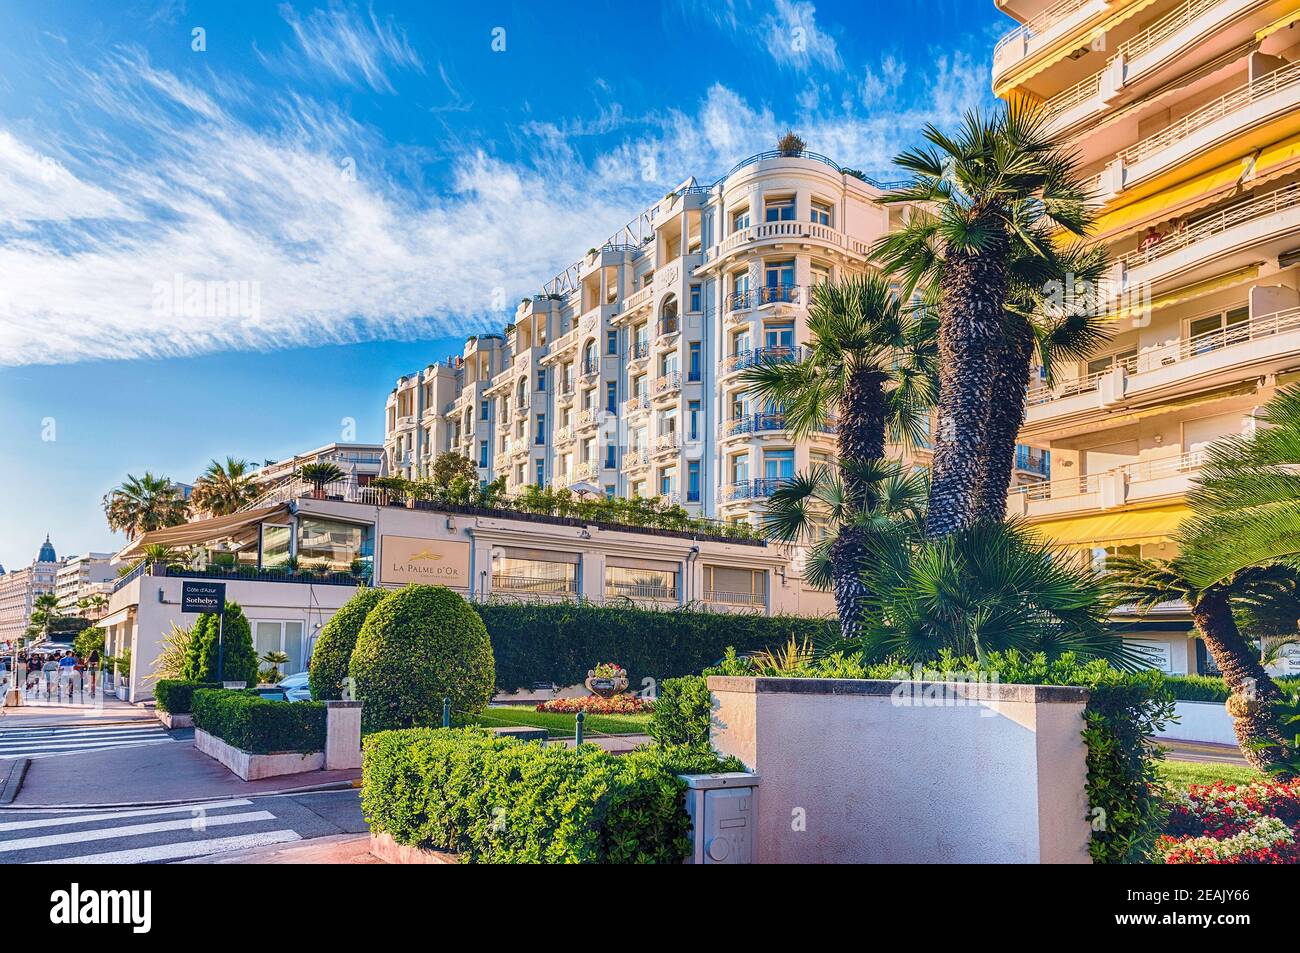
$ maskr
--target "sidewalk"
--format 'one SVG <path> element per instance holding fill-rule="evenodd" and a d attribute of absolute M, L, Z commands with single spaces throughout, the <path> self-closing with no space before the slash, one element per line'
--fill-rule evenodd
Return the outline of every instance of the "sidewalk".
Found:
<path fill-rule="evenodd" d="M 316 838 L 306 842 L 283 846 L 259 848 L 216 854 L 181 862 L 189 864 L 383 864 L 381 860 L 369 853 L 369 834 L 343 834 Z"/>
<path fill-rule="evenodd" d="M 0 730 L 22 727 L 47 727 L 114 722 L 156 720 L 152 710 L 139 707 L 118 699 L 113 694 L 77 703 L 46 701 L 42 695 L 38 698 L 35 694 L 29 700 L 25 697 L 23 706 L 0 708 Z"/>

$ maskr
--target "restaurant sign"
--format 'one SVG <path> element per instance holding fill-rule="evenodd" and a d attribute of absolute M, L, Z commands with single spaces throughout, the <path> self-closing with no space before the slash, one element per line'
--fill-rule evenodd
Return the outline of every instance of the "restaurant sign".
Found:
<path fill-rule="evenodd" d="M 379 583 L 387 584 L 423 583 L 462 588 L 470 588 L 470 546 L 468 542 L 385 535 L 381 537 L 379 560 Z"/>

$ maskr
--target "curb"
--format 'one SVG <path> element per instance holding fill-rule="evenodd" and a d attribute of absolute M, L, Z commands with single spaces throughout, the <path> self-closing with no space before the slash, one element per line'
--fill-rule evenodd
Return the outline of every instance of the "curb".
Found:
<path fill-rule="evenodd" d="M 230 800 L 234 798 L 248 798 L 275 797 L 355 789 L 360 782 L 352 780 L 342 780 L 313 785 L 262 792 L 231 792 L 219 795 L 167 800 L 103 803 L 63 804 L 13 804 L 0 802 L 0 813 L 7 811 L 54 811 L 97 810 L 123 808 L 159 807 Z"/>
<path fill-rule="evenodd" d="M 0 806 L 11 804 L 20 789 L 27 770 L 30 764 L 30 758 L 18 758 L 13 761 L 0 786 Z"/>

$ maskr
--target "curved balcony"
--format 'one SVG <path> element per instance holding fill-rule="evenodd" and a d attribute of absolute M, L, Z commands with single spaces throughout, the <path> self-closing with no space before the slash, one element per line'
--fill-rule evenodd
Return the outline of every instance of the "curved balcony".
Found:
<path fill-rule="evenodd" d="M 729 356 L 723 360 L 721 372 L 724 376 L 742 371 L 757 365 L 773 363 L 785 363 L 801 361 L 804 357 L 803 348 L 799 346 L 770 346 L 741 351 Z"/>
<path fill-rule="evenodd" d="M 566 426 L 557 429 L 554 434 L 552 440 L 554 446 L 559 447 L 572 443 L 575 435 L 573 426 Z"/>
<path fill-rule="evenodd" d="M 993 60 L 993 74 L 995 81 L 1003 74 L 1063 40 L 1068 38 L 1071 32 L 1107 10 L 1112 5 L 1106 0 L 1061 0 L 1002 36 L 995 45 Z"/>
<path fill-rule="evenodd" d="M 575 431 L 580 432 L 594 428 L 599 424 L 599 415 L 597 411 L 592 409 L 584 409 L 579 411 L 575 418 L 574 425 Z"/>
<path fill-rule="evenodd" d="M 622 462 L 622 468 L 625 472 L 647 468 L 650 463 L 650 455 L 648 451 L 643 449 L 633 449 L 625 453 Z"/>
<path fill-rule="evenodd" d="M 633 343 L 628 347 L 627 361 L 629 367 L 638 365 L 648 359 L 650 352 L 651 346 L 649 341 L 638 341 Z"/>
<path fill-rule="evenodd" d="M 652 399 L 656 401 L 674 396 L 681 390 L 681 374 L 677 371 L 673 371 L 654 380 L 651 386 Z"/>
<path fill-rule="evenodd" d="M 657 336 L 662 339 L 679 333 L 681 328 L 681 319 L 677 316 L 663 318 L 659 320 L 656 327 L 657 331 Z"/>
<path fill-rule="evenodd" d="M 783 303 L 794 304 L 802 304 L 804 297 L 804 288 L 798 285 L 773 285 L 756 289 L 733 292 L 726 297 L 726 308 L 729 313 L 750 310 L 766 305 Z"/>
<path fill-rule="evenodd" d="M 785 482 L 777 478 L 757 478 L 732 483 L 723 487 L 721 497 L 723 502 L 732 502 L 767 498 Z"/>
<path fill-rule="evenodd" d="M 674 453 L 681 448 L 681 436 L 679 432 L 673 430 L 673 432 L 662 434 L 655 438 L 653 453 L 657 455 L 668 453 Z"/>
<path fill-rule="evenodd" d="M 641 394 L 632 397 L 622 403 L 623 409 L 626 414 L 634 414 L 649 410 L 650 406 L 650 399 L 648 395 Z"/>
<path fill-rule="evenodd" d="M 598 377 L 601 371 L 601 367 L 599 359 L 594 360 L 583 361 L 581 369 L 581 380 L 586 383 Z"/>
<path fill-rule="evenodd" d="M 723 439 L 747 434 L 777 432 L 781 432 L 787 430 L 785 415 L 778 413 L 760 413 L 747 415 L 726 421 L 720 426 L 719 435 Z"/>

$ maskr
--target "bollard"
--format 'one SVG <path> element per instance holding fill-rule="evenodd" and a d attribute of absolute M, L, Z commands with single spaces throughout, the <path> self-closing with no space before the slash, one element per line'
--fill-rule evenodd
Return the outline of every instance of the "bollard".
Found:
<path fill-rule="evenodd" d="M 583 712 L 579 711 L 576 715 L 575 722 L 575 746 L 579 746 L 583 744 L 583 731 L 585 716 Z"/>
<path fill-rule="evenodd" d="M 451 702 L 450 698 L 444 698 L 443 701 L 442 728 L 450 728 L 451 724 Z"/>

